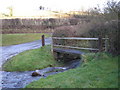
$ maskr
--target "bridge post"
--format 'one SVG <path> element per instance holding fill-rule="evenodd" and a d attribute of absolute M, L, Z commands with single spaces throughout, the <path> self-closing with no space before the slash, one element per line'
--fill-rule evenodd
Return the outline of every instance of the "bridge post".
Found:
<path fill-rule="evenodd" d="M 109 51 L 108 50 L 108 36 L 106 34 L 105 39 L 105 52 Z"/>
<path fill-rule="evenodd" d="M 98 44 L 99 52 L 102 52 L 103 48 L 103 43 L 102 45 L 103 41 L 101 36 L 99 36 L 98 40 Z"/>
<path fill-rule="evenodd" d="M 42 35 L 42 46 L 45 46 L 45 37 L 46 36 Z"/>
<path fill-rule="evenodd" d="M 53 54 L 53 39 L 52 37 L 51 46 L 51 51 Z"/>

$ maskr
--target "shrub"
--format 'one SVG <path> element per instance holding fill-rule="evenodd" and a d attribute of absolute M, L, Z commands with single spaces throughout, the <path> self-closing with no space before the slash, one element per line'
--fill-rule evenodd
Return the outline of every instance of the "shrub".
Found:
<path fill-rule="evenodd" d="M 56 28 L 56 29 L 53 34 L 53 37 L 74 37 L 76 35 L 76 31 L 74 27 L 72 26 L 63 26 Z M 67 40 L 53 40 L 53 43 L 56 44 L 60 44 L 65 45 L 65 43 L 72 43 Z"/>
<path fill-rule="evenodd" d="M 109 52 L 113 54 L 119 55 L 120 53 L 120 48 L 119 50 L 120 43 L 118 39 L 119 38 L 120 38 L 119 34 L 120 34 L 118 26 L 120 26 L 120 21 L 116 20 L 114 21 L 112 21 L 108 22 L 108 23 L 105 28 L 108 33 L 107 33 L 109 40 L 110 38 L 109 43 Z"/>
<path fill-rule="evenodd" d="M 79 21 L 77 18 L 71 18 L 73 19 L 69 19 L 70 24 L 73 25 L 77 25 Z"/>
<path fill-rule="evenodd" d="M 109 38 L 109 43 L 108 52 L 113 53 L 111 54 L 116 54 L 116 55 L 120 54 L 120 51 L 118 47 L 120 44 L 118 41 L 119 35 L 119 31 L 118 27 L 119 25 L 117 24 L 120 24 L 120 21 L 119 20 L 115 20 L 107 21 L 106 22 L 103 20 L 99 21 L 99 19 L 94 19 L 93 21 L 92 19 L 90 23 L 86 23 L 77 25 L 67 26 L 62 26 L 56 29 L 54 33 L 53 32 L 53 36 L 58 37 L 85 37 L 98 38 L 100 36 L 103 38 L 107 38 L 105 37 Z M 62 40 L 60 41 L 64 44 L 69 44 L 70 46 L 70 43 L 74 44 L 78 43 L 74 40 L 73 41 L 71 40 L 67 41 L 69 40 L 67 40 L 63 42 L 62 41 Z M 90 42 L 90 46 L 94 47 L 98 47 L 98 43 L 97 45 L 98 42 Z M 59 41 L 57 40 L 55 41 L 53 42 L 55 42 Z"/>
<path fill-rule="evenodd" d="M 91 37 L 95 37 L 102 36 L 104 38 L 107 36 L 109 39 L 109 44 L 108 51 L 113 54 L 117 54 L 116 55 L 120 54 L 120 51 L 118 47 L 120 44 L 118 41 L 119 36 L 118 33 L 119 35 L 118 23 L 119 25 L 118 20 L 113 20 L 108 22 L 102 23 L 98 23 L 93 25 L 92 28 L 91 27 L 89 31 L 86 35 L 86 36 Z"/>
<path fill-rule="evenodd" d="M 56 28 L 53 34 L 53 37 L 72 37 L 76 35 L 76 31 L 74 27 L 75 26 L 62 26 L 57 28 Z"/>

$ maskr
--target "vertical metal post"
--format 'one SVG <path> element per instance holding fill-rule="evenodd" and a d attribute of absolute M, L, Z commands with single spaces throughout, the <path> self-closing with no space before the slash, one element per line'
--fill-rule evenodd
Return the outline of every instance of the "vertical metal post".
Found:
<path fill-rule="evenodd" d="M 46 36 L 42 35 L 42 46 L 45 46 L 45 37 Z"/>
<path fill-rule="evenodd" d="M 102 52 L 103 44 L 102 46 L 103 41 L 102 43 L 102 38 L 103 37 L 99 36 L 98 41 L 99 52 Z"/>

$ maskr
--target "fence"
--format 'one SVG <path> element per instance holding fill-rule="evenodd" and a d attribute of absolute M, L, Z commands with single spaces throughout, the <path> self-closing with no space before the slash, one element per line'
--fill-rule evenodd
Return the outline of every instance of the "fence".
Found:
<path fill-rule="evenodd" d="M 100 37 L 96 38 L 88 38 L 74 37 L 52 37 L 53 42 L 52 45 L 52 51 L 54 47 L 65 48 L 76 49 L 89 50 L 95 51 L 93 50 L 101 52 L 102 51 L 107 51 L 108 47 L 108 39 L 110 38 L 104 38 Z M 83 47 L 69 46 L 68 45 L 66 46 L 67 45 L 54 44 L 54 40 L 59 40 L 57 41 L 62 40 L 76 40 L 80 41 L 78 40 L 82 41 L 80 40 L 89 41 L 96 41 L 98 42 L 97 46 L 98 44 L 98 48 L 94 48 L 90 47 L 86 48 L 87 47 Z M 104 42 L 104 46 L 103 44 Z"/>

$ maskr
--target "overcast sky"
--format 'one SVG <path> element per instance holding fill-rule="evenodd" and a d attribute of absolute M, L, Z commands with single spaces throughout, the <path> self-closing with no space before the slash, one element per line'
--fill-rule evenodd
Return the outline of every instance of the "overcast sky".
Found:
<path fill-rule="evenodd" d="M 43 7 L 48 8 L 52 10 L 61 10 L 68 11 L 75 10 L 79 10 L 83 9 L 84 10 L 89 8 L 94 7 L 98 5 L 100 5 L 100 7 L 103 7 L 108 0 L 0 0 L 0 12 L 8 12 L 8 10 L 6 8 L 10 6 L 12 6 L 14 11 L 14 13 L 18 14 L 21 13 L 25 13 L 23 14 L 30 13 L 28 14 L 35 12 L 40 11 L 39 8 L 39 6 L 45 6 Z M 114 0 L 117 1 L 119 0 Z"/>

